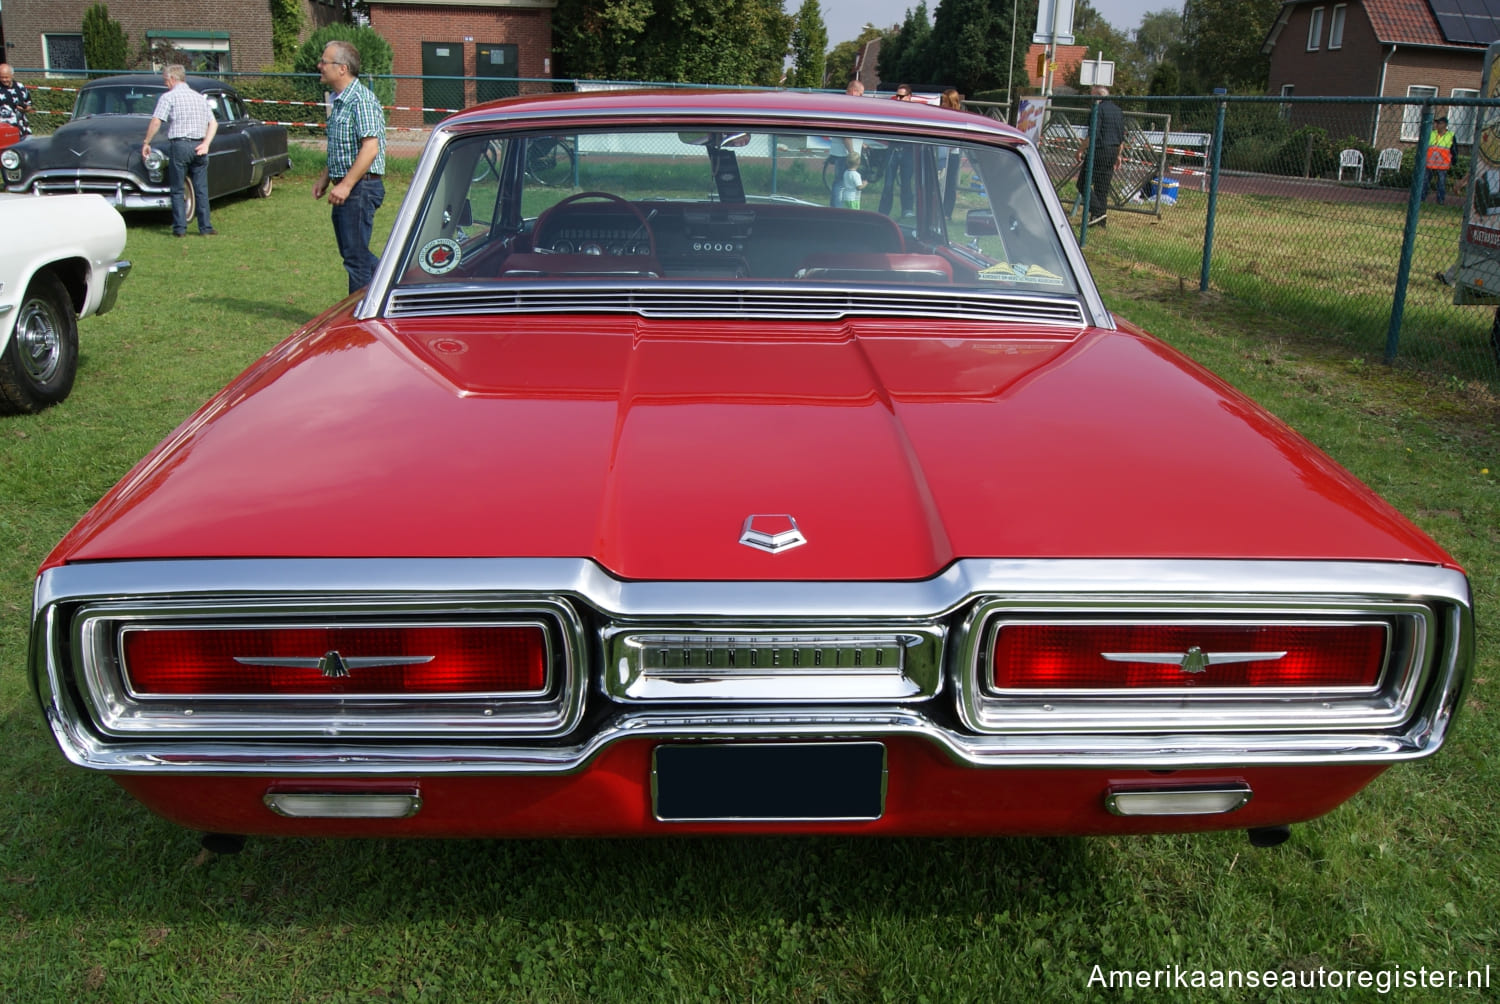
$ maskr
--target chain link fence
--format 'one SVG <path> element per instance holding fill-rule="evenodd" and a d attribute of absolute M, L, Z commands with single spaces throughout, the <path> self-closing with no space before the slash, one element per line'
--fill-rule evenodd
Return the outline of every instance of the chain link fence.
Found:
<path fill-rule="evenodd" d="M 1496 337 L 1497 312 L 1489 307 L 1457 306 L 1442 276 L 1454 262 L 1468 204 L 1470 154 L 1475 131 L 1500 113 L 1496 102 L 1476 98 L 1416 99 L 1201 97 L 1114 98 L 1125 113 L 1127 135 L 1110 182 L 1108 227 L 1089 227 L 1080 189 L 1093 153 L 1089 138 L 1095 103 L 1085 96 L 1053 100 L 1037 143 L 1064 206 L 1074 212 L 1085 251 L 1123 258 L 1198 288 L 1225 295 L 1284 320 L 1289 337 L 1337 345 L 1354 357 L 1398 363 L 1446 378 L 1500 386 L 1500 343 Z M 417 148 L 433 121 L 482 99 L 515 94 L 644 86 L 637 82 L 391 76 L 372 81 L 386 103 L 393 140 Z M 325 117 L 322 86 L 315 75 L 228 74 L 257 115 L 307 136 L 320 136 Z M 41 134 L 66 121 L 81 80 L 22 74 L 34 94 L 33 128 Z M 1442 201 L 1424 156 L 1433 118 L 1445 113 L 1455 136 L 1453 166 L 1443 177 Z M 971 110 L 1001 119 L 1010 109 L 988 104 Z"/>
<path fill-rule="evenodd" d="M 1085 250 L 1133 261 L 1200 289 L 1215 291 L 1285 320 L 1288 337 L 1334 344 L 1354 357 L 1398 363 L 1445 378 L 1500 386 L 1500 347 L 1493 336 L 1497 312 L 1486 306 L 1455 306 L 1445 274 L 1457 259 L 1459 237 L 1469 208 L 1469 169 L 1474 132 L 1500 110 L 1482 99 L 1407 100 L 1288 98 L 1117 98 L 1127 120 L 1127 138 L 1110 186 L 1108 227 L 1090 227 L 1080 211 L 1076 218 Z M 1090 102 L 1057 103 L 1042 133 L 1041 149 L 1065 206 L 1078 212 L 1079 165 L 1088 161 Z M 1426 147 L 1436 116 L 1446 114 L 1454 136 L 1452 169 L 1442 175 L 1426 169 Z"/>

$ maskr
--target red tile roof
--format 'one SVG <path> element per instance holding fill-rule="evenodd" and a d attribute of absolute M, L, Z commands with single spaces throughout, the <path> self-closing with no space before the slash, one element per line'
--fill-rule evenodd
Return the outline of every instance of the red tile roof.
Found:
<path fill-rule="evenodd" d="M 1484 48 L 1480 44 L 1448 42 L 1439 27 L 1428 0 L 1364 0 L 1363 5 L 1379 42 L 1416 45 L 1451 46 L 1467 48 Z"/>

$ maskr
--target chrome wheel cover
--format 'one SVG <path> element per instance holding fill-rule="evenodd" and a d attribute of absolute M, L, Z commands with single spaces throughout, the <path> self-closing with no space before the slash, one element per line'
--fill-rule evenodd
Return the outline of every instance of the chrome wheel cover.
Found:
<path fill-rule="evenodd" d="M 37 383 L 47 383 L 56 376 L 61 366 L 63 357 L 61 327 L 53 305 L 41 299 L 32 299 L 23 303 L 14 334 L 20 365 L 27 376 Z"/>

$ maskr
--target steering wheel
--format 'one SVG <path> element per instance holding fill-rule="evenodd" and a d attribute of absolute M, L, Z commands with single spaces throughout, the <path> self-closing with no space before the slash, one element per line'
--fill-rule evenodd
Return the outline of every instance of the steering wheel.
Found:
<path fill-rule="evenodd" d="M 561 215 L 562 210 L 584 200 L 600 200 L 621 205 L 638 221 L 640 231 L 645 234 L 649 248 L 649 255 L 654 258 L 656 254 L 654 234 L 650 228 L 648 219 L 634 204 L 623 198 L 614 194 L 602 191 L 584 191 L 565 197 L 546 210 L 538 217 L 534 230 L 535 237 L 534 244 L 541 245 L 545 244 L 546 248 L 539 246 L 534 249 L 541 253 L 548 253 L 550 249 L 550 241 L 546 239 L 548 225 L 555 213 Z"/>

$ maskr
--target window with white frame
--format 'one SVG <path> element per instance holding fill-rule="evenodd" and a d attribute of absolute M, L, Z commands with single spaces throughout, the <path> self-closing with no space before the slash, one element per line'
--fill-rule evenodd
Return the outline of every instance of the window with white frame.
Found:
<path fill-rule="evenodd" d="M 225 31 L 194 31 L 148 30 L 145 35 L 154 52 L 169 50 L 174 54 L 173 58 L 183 64 L 190 73 L 220 73 L 232 70 L 229 33 Z"/>
<path fill-rule="evenodd" d="M 1340 49 L 1342 45 L 1345 23 L 1347 4 L 1337 4 L 1332 9 L 1330 18 L 1328 47 L 1330 50 Z"/>
<path fill-rule="evenodd" d="M 79 34 L 56 33 L 42 35 L 45 65 L 49 76 L 65 76 L 70 75 L 65 73 L 54 73 L 50 71 L 79 71 L 87 69 L 83 44 L 83 36 Z"/>
<path fill-rule="evenodd" d="M 1456 105 L 1450 107 L 1447 113 L 1450 127 L 1455 135 L 1455 143 L 1463 145 L 1472 144 L 1474 137 L 1474 126 L 1477 108 L 1473 106 Z M 1477 98 L 1480 92 L 1476 89 L 1455 88 L 1449 93 L 1456 98 Z"/>
<path fill-rule="evenodd" d="M 1321 38 L 1325 7 L 1313 7 L 1310 12 L 1310 17 L 1306 49 L 1311 52 L 1319 49 Z"/>
<path fill-rule="evenodd" d="M 1279 106 L 1279 113 L 1282 120 L 1286 121 L 1290 120 L 1291 114 L 1291 104 L 1287 103 Z M 1280 94 L 1284 97 L 1289 97 L 1293 95 L 1295 91 L 1295 85 L 1290 83 L 1281 85 Z"/>
<path fill-rule="evenodd" d="M 1416 142 L 1420 137 L 1420 127 L 1422 119 L 1423 106 L 1414 104 L 1403 105 L 1400 139 L 1404 142 Z M 1429 98 L 1438 96 L 1438 87 L 1423 85 L 1410 85 L 1407 89 L 1407 97 L 1412 98 Z"/>

